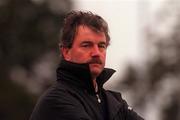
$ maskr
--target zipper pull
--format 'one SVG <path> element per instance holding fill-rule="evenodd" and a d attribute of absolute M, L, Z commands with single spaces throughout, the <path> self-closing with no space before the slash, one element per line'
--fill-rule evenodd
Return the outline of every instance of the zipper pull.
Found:
<path fill-rule="evenodd" d="M 98 94 L 96 94 L 96 96 L 99 104 L 100 102 L 101 104 L 101 100 Z"/>
<path fill-rule="evenodd" d="M 101 104 L 101 100 L 98 94 L 98 86 L 96 82 L 95 83 L 95 88 L 96 96 L 99 104 L 100 102 Z"/>

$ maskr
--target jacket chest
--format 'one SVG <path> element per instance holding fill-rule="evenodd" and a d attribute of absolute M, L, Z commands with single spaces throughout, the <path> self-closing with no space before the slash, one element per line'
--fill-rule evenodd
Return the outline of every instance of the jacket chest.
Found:
<path fill-rule="evenodd" d="M 107 107 L 104 97 L 103 98 L 102 94 L 98 94 L 98 97 L 97 94 L 90 94 L 86 92 L 78 92 L 80 93 L 76 94 L 76 99 L 78 99 L 86 112 L 92 119 L 93 120 L 106 120 L 108 116 L 107 115 Z"/>

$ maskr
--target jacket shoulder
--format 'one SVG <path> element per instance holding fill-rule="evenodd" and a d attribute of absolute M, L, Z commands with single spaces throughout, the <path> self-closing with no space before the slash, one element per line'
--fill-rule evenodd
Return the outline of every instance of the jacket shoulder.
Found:
<path fill-rule="evenodd" d="M 121 102 L 123 101 L 122 96 L 120 92 L 110 91 L 112 90 L 107 90 L 106 92 L 110 94 L 117 100 Z"/>
<path fill-rule="evenodd" d="M 109 93 L 107 94 L 112 96 L 110 97 L 114 97 L 111 99 L 115 99 L 114 103 L 113 103 L 114 105 L 115 101 L 118 101 L 120 106 L 121 106 L 117 115 L 117 120 L 123 116 L 125 116 L 123 117 L 127 119 L 125 120 L 145 120 L 135 112 L 128 104 L 122 97 L 121 93 L 119 92 L 117 92 L 108 90 L 105 92 Z M 116 103 L 117 105 L 119 104 L 117 103 Z"/>
<path fill-rule="evenodd" d="M 44 93 L 45 94 L 41 96 L 36 105 L 31 116 L 30 120 L 68 120 L 81 120 L 82 118 L 85 119 L 90 120 L 90 117 L 85 113 L 84 108 L 80 105 L 79 101 L 76 100 L 69 91 L 66 85 L 60 83 L 56 83 L 58 84 L 55 84 Z"/>

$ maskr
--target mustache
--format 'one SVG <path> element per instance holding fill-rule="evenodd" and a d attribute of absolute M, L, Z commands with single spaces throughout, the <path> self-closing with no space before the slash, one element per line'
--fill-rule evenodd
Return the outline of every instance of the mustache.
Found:
<path fill-rule="evenodd" d="M 102 64 L 102 61 L 98 58 L 93 58 L 86 63 L 90 64 Z"/>

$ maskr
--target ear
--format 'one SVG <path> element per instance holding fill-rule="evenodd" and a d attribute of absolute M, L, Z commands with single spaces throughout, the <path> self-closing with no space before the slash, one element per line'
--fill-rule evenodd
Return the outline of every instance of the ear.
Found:
<path fill-rule="evenodd" d="M 61 52 L 65 60 L 69 61 L 70 59 L 70 48 L 65 47 L 61 47 Z"/>

